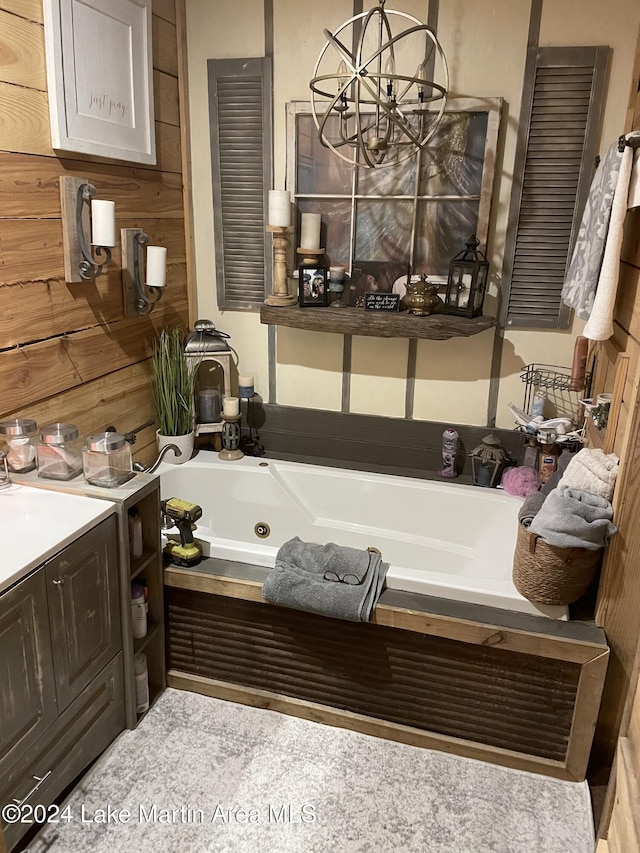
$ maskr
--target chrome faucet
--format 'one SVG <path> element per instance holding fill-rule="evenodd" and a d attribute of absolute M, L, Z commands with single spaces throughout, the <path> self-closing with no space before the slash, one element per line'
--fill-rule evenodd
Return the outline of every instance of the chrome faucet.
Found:
<path fill-rule="evenodd" d="M 139 473 L 154 473 L 157 468 L 160 464 L 163 458 L 169 450 L 173 450 L 176 457 L 181 457 L 182 452 L 176 444 L 171 443 L 162 447 L 157 458 L 150 467 L 146 468 L 138 462 L 133 462 L 133 470 Z"/>

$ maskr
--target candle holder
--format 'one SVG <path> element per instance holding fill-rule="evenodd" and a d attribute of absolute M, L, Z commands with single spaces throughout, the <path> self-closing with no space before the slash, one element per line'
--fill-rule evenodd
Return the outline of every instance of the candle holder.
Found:
<path fill-rule="evenodd" d="M 272 306 L 290 306 L 296 304 L 297 296 L 289 294 L 287 265 L 286 261 L 289 244 L 289 235 L 292 231 L 291 227 L 266 225 L 266 231 L 273 234 L 273 282 L 272 293 L 265 298 L 265 304 Z"/>
<path fill-rule="evenodd" d="M 240 420 L 240 414 L 231 416 L 222 413 L 223 426 L 222 429 L 222 443 L 223 449 L 218 453 L 218 457 L 222 460 L 229 461 L 234 461 L 243 458 L 244 454 L 240 448 L 240 440 L 241 434 L 239 422 Z"/>
<path fill-rule="evenodd" d="M 329 293 L 334 295 L 333 301 L 329 303 L 331 307 L 338 308 L 348 307 L 348 301 L 344 301 L 345 281 L 345 271 L 343 267 L 329 267 L 329 286 L 328 284 Z"/>
<path fill-rule="evenodd" d="M 263 401 L 259 394 L 254 393 L 249 396 L 240 394 L 240 403 L 245 402 L 246 423 L 249 432 L 241 437 L 241 441 L 240 445 L 245 456 L 262 457 L 266 454 L 264 446 L 260 441 L 260 437 L 258 433 L 258 404 Z"/>
<path fill-rule="evenodd" d="M 325 254 L 325 248 L 312 249 L 306 248 L 297 248 L 296 252 L 302 258 L 299 265 L 318 266 L 319 259 Z"/>

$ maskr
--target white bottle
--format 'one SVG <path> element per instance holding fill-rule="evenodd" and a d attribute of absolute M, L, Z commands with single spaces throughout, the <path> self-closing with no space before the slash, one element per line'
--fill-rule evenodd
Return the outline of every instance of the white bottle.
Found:
<path fill-rule="evenodd" d="M 148 710 L 149 706 L 149 694 L 148 675 L 147 660 L 145 654 L 137 653 L 134 659 L 135 686 L 136 708 L 137 714 L 141 714 Z"/>
<path fill-rule="evenodd" d="M 144 595 L 144 587 L 140 584 L 135 583 L 131 587 L 132 627 L 133 637 L 136 639 L 141 639 L 145 637 L 147 633 L 147 616 Z"/>
<path fill-rule="evenodd" d="M 544 416 L 544 412 L 546 401 L 546 397 L 542 391 L 537 391 L 533 399 L 533 403 L 531 411 L 532 418 Z"/>

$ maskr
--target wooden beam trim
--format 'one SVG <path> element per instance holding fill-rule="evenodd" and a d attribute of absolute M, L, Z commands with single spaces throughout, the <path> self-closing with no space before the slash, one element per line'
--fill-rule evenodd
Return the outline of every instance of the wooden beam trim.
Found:
<path fill-rule="evenodd" d="M 486 747 L 471 741 L 450 737 L 395 723 L 272 692 L 219 681 L 206 677 L 188 674 L 172 669 L 167 673 L 167 686 L 186 690 L 221 699 L 279 712 L 325 724 L 400 742 L 419 747 L 432 749 L 498 764 L 516 769 L 546 774 L 559 779 L 569 779 L 563 762 L 532 756 L 498 747 Z"/>
<path fill-rule="evenodd" d="M 522 630 L 494 626 L 433 614 L 429 614 L 389 605 L 379 604 L 374 611 L 372 623 L 428 635 L 437 636 L 478 645 L 497 647 L 535 656 L 570 662 L 582 665 L 600 657 L 603 646 L 561 637 L 550 638 Z M 165 569 L 164 581 L 167 586 L 251 601 L 269 606 L 262 597 L 262 583 L 257 581 L 234 579 L 171 566 Z"/>
<path fill-rule="evenodd" d="M 600 703 L 609 656 L 608 650 L 584 663 L 581 669 L 575 699 L 574 713 L 569 736 L 566 760 L 567 771 L 575 781 L 583 781 L 585 777 L 590 749 L 592 743 L 600 707 Z"/>
<path fill-rule="evenodd" d="M 189 324 L 191 327 L 197 318 L 197 290 L 192 182 L 192 162 L 190 140 L 190 121 L 188 87 L 188 61 L 186 15 L 185 0 L 176 0 L 175 8 L 176 18 L 178 64 L 178 91 L 180 134 L 181 168 L 183 192 L 183 209 L 187 270 L 187 294 L 189 310 Z"/>

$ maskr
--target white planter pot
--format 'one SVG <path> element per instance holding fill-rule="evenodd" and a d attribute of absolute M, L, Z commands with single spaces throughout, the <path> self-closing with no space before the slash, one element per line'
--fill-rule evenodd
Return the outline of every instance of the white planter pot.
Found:
<path fill-rule="evenodd" d="M 162 461 L 173 464 L 181 464 L 190 459 L 193 454 L 194 444 L 194 432 L 178 436 L 163 435 L 156 431 L 159 452 L 165 446 L 169 444 L 174 444 L 180 449 L 181 454 L 178 458 L 172 449 L 167 451 Z"/>

